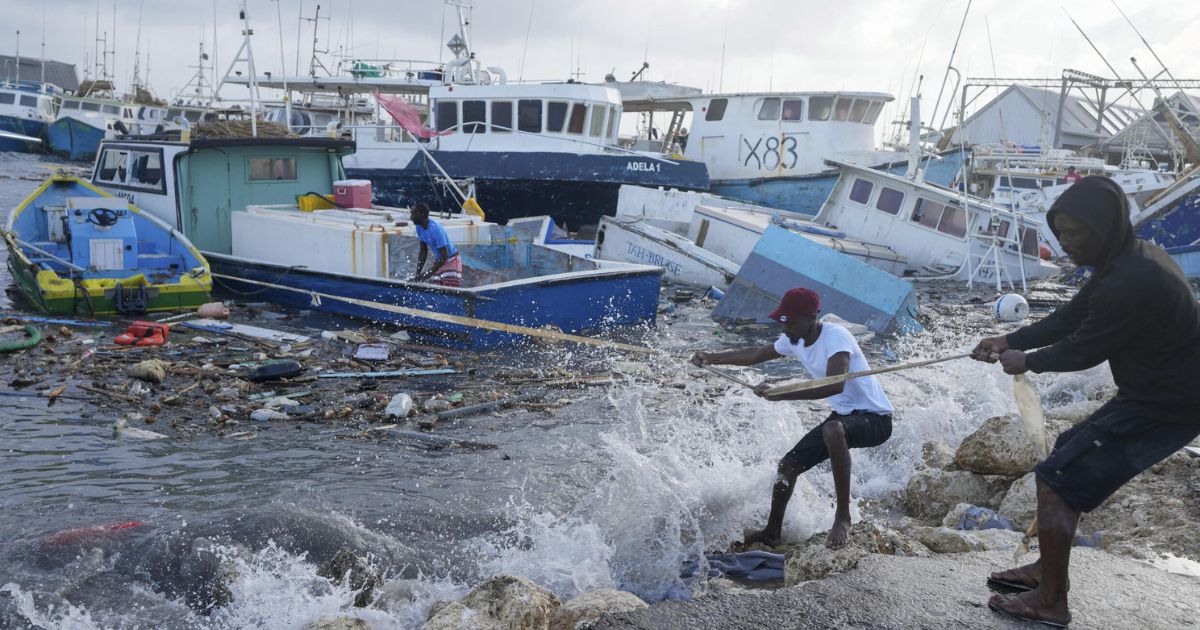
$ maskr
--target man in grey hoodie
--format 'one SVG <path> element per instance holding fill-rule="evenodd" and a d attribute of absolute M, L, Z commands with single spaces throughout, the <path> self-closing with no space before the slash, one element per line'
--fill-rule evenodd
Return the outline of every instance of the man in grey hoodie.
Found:
<path fill-rule="evenodd" d="M 1200 434 L 1200 313 L 1195 295 L 1177 265 L 1159 246 L 1134 238 L 1126 197 L 1118 185 L 1108 178 L 1093 175 L 1078 182 L 1061 195 L 1046 216 L 1062 247 L 1076 264 L 1095 266 L 1092 277 L 1067 304 L 1045 318 L 1009 334 L 983 339 L 975 348 L 974 359 L 995 362 L 995 352 L 1008 374 L 1079 371 L 1108 360 L 1118 394 L 1081 423 L 1060 435 L 1051 454 L 1036 467 L 1040 558 L 1036 563 L 992 574 L 989 585 L 1025 592 L 991 597 L 989 608 L 1011 617 L 1064 628 L 1071 620 L 1067 599 L 1069 556 L 1080 514 L 1095 509 L 1130 479 L 1185 446 Z"/>

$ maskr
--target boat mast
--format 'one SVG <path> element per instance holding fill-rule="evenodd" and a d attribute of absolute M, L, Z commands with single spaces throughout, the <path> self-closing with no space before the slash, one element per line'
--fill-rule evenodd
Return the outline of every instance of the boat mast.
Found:
<path fill-rule="evenodd" d="M 239 14 L 243 24 L 243 42 L 216 89 L 214 95 L 219 94 L 220 90 L 235 72 L 234 68 L 240 62 L 245 62 L 248 75 L 248 86 L 250 93 L 251 135 L 257 137 L 257 123 L 259 96 L 257 76 L 252 49 L 251 39 L 253 31 L 249 23 L 246 1 L 242 0 Z"/>
<path fill-rule="evenodd" d="M 40 77 L 41 89 L 45 91 L 45 41 L 46 19 L 46 7 L 45 0 L 43 0 L 42 30 L 41 47 L 41 62 Z"/>

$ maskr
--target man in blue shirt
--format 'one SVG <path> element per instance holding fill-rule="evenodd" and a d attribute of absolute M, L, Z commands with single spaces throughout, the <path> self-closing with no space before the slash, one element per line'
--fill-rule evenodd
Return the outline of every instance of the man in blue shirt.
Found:
<path fill-rule="evenodd" d="M 416 274 L 411 280 L 418 282 L 424 282 L 451 287 L 460 287 L 462 282 L 462 265 L 459 253 L 450 240 L 446 231 L 438 222 L 429 218 L 429 206 L 423 202 L 418 202 L 411 208 L 410 215 L 416 227 L 416 232 L 420 242 L 420 250 Z M 434 252 L 434 260 L 428 272 L 423 272 L 430 249 Z"/>

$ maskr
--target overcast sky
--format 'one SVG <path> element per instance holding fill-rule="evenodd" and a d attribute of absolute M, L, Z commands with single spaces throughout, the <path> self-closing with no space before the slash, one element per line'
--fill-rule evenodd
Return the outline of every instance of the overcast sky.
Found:
<path fill-rule="evenodd" d="M 601 81 L 607 72 L 626 80 L 647 60 L 647 78 L 695 86 L 711 92 L 782 90 L 868 90 L 908 96 L 915 76 L 924 74 L 924 112 L 932 109 L 968 0 L 526 0 L 474 0 L 471 31 L 474 49 L 486 65 L 503 65 L 511 78 L 562 80 L 577 70 L 584 81 Z M 1058 77 L 1064 67 L 1111 77 L 1112 73 L 1067 18 L 1073 17 L 1123 78 L 1139 77 L 1129 60 L 1132 55 L 1149 75 L 1162 69 L 1110 0 L 973 0 L 954 64 L 965 77 Z M 214 10 L 220 75 L 241 43 L 237 0 L 116 0 L 114 39 L 114 0 L 99 0 L 100 30 L 116 41 L 115 74 L 119 89 L 131 79 L 138 22 L 141 13 L 141 50 L 150 54 L 150 81 L 157 95 L 169 98 L 190 79 L 200 39 L 212 50 Z M 438 60 L 451 57 L 442 44 L 458 26 L 455 11 L 440 0 L 323 0 L 318 47 L 360 57 Z M 0 15 L 5 15 L 0 51 L 12 55 L 18 28 L 22 55 L 39 56 L 45 5 L 47 58 L 76 63 L 81 75 L 94 61 L 96 0 L 0 0 Z M 1120 6 L 1177 78 L 1200 79 L 1200 3 L 1158 0 L 1119 0 Z M 247 0 L 254 33 L 253 43 L 258 71 L 295 71 L 298 50 L 302 73 L 306 73 L 312 45 L 312 21 L 303 22 L 297 38 L 300 13 L 311 19 L 316 0 Z M 229 97 L 244 96 L 245 89 L 229 85 Z M 282 55 L 278 11 L 282 13 Z"/>

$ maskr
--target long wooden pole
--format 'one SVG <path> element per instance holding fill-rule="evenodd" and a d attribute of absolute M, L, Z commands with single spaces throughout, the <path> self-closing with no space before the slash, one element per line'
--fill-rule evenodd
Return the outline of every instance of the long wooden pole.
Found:
<path fill-rule="evenodd" d="M 634 352 L 656 355 L 659 351 L 649 348 L 605 340 L 505 323 L 388 304 L 373 301 L 341 296 L 221 274 L 213 273 L 213 277 L 278 289 L 287 290 L 327 299 L 335 300 L 388 312 L 426 319 L 541 338 L 595 346 L 608 347 Z"/>
<path fill-rule="evenodd" d="M 963 353 L 955 355 L 905 364 L 891 366 L 837 375 L 816 379 L 806 380 L 787 383 L 772 388 L 765 392 L 767 396 L 781 395 L 816 389 L 856 378 L 918 367 L 969 357 L 972 353 Z"/>

